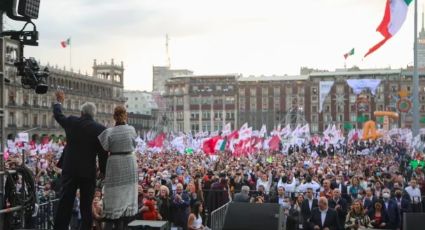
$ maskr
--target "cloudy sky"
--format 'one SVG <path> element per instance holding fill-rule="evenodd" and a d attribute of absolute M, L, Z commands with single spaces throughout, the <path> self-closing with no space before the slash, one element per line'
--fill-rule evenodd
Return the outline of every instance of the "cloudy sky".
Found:
<path fill-rule="evenodd" d="M 411 5 L 408 17 L 402 29 L 379 50 L 365 59 L 362 58 L 365 52 L 383 38 L 375 31 L 382 18 L 386 0 L 305 0 L 299 1 L 279 0 L 153 0 L 41 0 L 40 17 L 36 22 L 40 35 L 40 47 L 26 48 L 26 56 L 34 56 L 44 64 L 48 63 L 69 69 L 69 50 L 60 47 L 60 41 L 72 37 L 72 66 L 75 71 L 92 72 L 93 59 L 103 62 L 114 58 L 116 64 L 123 60 L 125 67 L 125 89 L 152 90 L 152 65 L 166 65 L 165 36 L 168 32 L 171 39 L 169 43 L 172 68 L 192 69 L 196 74 L 218 74 L 239 73 L 245 76 L 254 75 L 297 75 L 301 66 L 332 70 L 344 67 L 343 54 L 352 48 L 356 48 L 356 55 L 347 60 L 347 66 L 357 65 L 361 68 L 405 67 L 413 62 L 413 2 Z M 21 26 L 6 18 L 5 29 L 17 29 Z"/>

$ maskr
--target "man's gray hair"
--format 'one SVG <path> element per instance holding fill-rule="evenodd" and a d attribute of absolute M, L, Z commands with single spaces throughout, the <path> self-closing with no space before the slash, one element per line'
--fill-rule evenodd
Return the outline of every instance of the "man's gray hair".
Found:
<path fill-rule="evenodd" d="M 244 186 L 241 187 L 241 193 L 248 194 L 250 190 L 249 186 L 244 185 Z"/>
<path fill-rule="evenodd" d="M 94 117 L 95 116 L 97 111 L 96 106 L 94 103 L 90 102 L 85 102 L 81 107 L 81 114 L 84 115 L 88 115 L 92 117 Z"/>

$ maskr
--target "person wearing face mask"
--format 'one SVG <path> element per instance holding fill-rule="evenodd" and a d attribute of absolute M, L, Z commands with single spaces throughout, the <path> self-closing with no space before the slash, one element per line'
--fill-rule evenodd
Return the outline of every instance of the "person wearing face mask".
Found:
<path fill-rule="evenodd" d="M 403 193 L 401 189 L 396 189 L 395 192 L 395 196 L 393 200 L 396 202 L 398 208 L 400 220 L 399 223 L 399 229 L 401 225 L 402 226 L 403 217 L 403 213 L 408 212 L 410 212 L 411 208 L 410 206 L 410 202 L 407 194 L 403 196 Z"/>
<path fill-rule="evenodd" d="M 395 199 L 391 199 L 390 190 L 386 188 L 382 191 L 383 205 L 382 209 L 387 213 L 389 219 L 387 224 L 386 227 L 392 229 L 394 229 L 400 226 L 400 220 L 401 218 L 399 208 Z"/>
<path fill-rule="evenodd" d="M 348 202 L 352 201 L 351 200 L 350 195 L 349 197 L 347 187 L 344 183 L 343 176 L 341 175 L 337 175 L 335 180 L 331 183 L 331 188 L 334 189 L 339 189 L 340 193 L 341 193 L 341 197 L 345 199 Z"/>

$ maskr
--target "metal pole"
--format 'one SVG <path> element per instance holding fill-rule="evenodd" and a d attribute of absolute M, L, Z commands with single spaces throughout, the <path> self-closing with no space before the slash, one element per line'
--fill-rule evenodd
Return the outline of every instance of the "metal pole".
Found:
<path fill-rule="evenodd" d="M 418 97 L 419 85 L 418 64 L 418 60 L 417 49 L 418 45 L 417 40 L 417 28 L 418 20 L 417 22 L 418 10 L 418 2 L 417 0 L 413 2 L 415 2 L 414 17 L 414 68 L 412 84 L 413 84 L 413 120 L 412 133 L 414 137 L 419 134 L 419 130 L 420 126 L 419 121 L 419 102 Z"/>
<path fill-rule="evenodd" d="M 4 171 L 5 167 L 4 168 L 3 155 L 3 143 L 4 123 L 3 118 L 4 114 L 3 112 L 4 108 L 3 99 L 4 86 L 3 88 L 4 82 L 4 78 L 2 70 L 3 63 L 3 59 L 4 58 L 0 57 L 0 110 L 1 108 L 0 115 L 0 137 L 1 135 L 0 144 L 0 171 Z M 0 174 L 0 210 L 3 209 L 4 193 L 4 175 Z M 3 11 L 0 10 L 0 33 L 4 32 L 3 31 Z M 0 230 L 4 229 L 3 223 L 4 225 L 4 215 L 0 215 Z M 0 50 L 0 55 L 3 56 L 3 50 Z M 1 43 L 4 40 L 0 40 Z M 0 44 L 1 47 L 4 44 Z"/>

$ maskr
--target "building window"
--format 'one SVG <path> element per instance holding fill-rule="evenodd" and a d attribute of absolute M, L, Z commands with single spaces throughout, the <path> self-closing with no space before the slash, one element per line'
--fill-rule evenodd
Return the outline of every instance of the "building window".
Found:
<path fill-rule="evenodd" d="M 312 95 L 318 95 L 318 91 L 316 87 L 312 87 L 312 91 L 311 89 L 312 93 Z"/>
<path fill-rule="evenodd" d="M 37 96 L 33 96 L 33 106 L 38 106 L 39 105 L 38 101 L 38 97 Z"/>
<path fill-rule="evenodd" d="M 24 113 L 23 116 L 23 126 L 25 127 L 29 127 L 29 117 L 28 113 Z"/>
<path fill-rule="evenodd" d="M 336 92 L 337 90 L 337 94 L 343 94 L 344 92 L 344 86 L 342 85 L 337 85 Z"/>
<path fill-rule="evenodd" d="M 8 125 L 16 125 L 15 114 L 14 112 L 9 112 L 8 123 Z"/>
<path fill-rule="evenodd" d="M 10 91 L 9 94 L 8 99 L 8 103 L 14 105 L 16 104 L 16 100 L 15 102 L 16 96 L 16 92 L 12 91 Z"/>
<path fill-rule="evenodd" d="M 44 114 L 42 117 L 42 126 L 45 127 L 47 126 L 47 115 Z"/>
<path fill-rule="evenodd" d="M 397 85 L 391 85 L 391 91 L 393 92 L 397 92 L 397 87 L 398 89 Z"/>
<path fill-rule="evenodd" d="M 239 94 L 240 96 L 244 96 L 245 94 L 245 89 L 243 88 L 241 89 L 239 89 Z"/>
<path fill-rule="evenodd" d="M 23 99 L 23 105 L 29 105 L 29 95 L 28 94 L 24 94 Z"/>
<path fill-rule="evenodd" d="M 318 131 L 318 125 L 316 124 L 312 124 L 311 127 L 311 132 L 313 133 L 317 133 Z"/>
<path fill-rule="evenodd" d="M 250 96 L 254 96 L 255 98 L 256 94 L 256 88 L 251 88 L 250 91 Z"/>
<path fill-rule="evenodd" d="M 312 111 L 313 113 L 317 113 L 318 111 L 317 110 L 317 106 L 312 106 Z"/>
<path fill-rule="evenodd" d="M 135 97 L 134 100 L 137 101 L 138 99 L 138 97 Z"/>
<path fill-rule="evenodd" d="M 210 112 L 202 112 L 202 119 L 210 119 Z"/>
<path fill-rule="evenodd" d="M 317 102 L 318 98 L 318 96 L 317 95 L 313 95 L 311 98 L 313 99 L 310 99 L 314 102 Z"/>
<path fill-rule="evenodd" d="M 278 87 L 276 87 L 272 90 L 274 90 L 274 95 L 275 97 L 279 97 L 280 95 L 280 88 Z"/>
<path fill-rule="evenodd" d="M 256 105 L 256 100 L 253 100 L 256 98 L 251 98 L 250 105 L 250 110 L 253 111 L 257 110 Z"/>
<path fill-rule="evenodd" d="M 312 121 L 313 123 L 317 123 L 318 122 L 318 118 L 317 115 L 312 115 Z"/>
<path fill-rule="evenodd" d="M 268 96 L 268 88 L 264 87 L 262 89 L 262 94 L 263 98 L 264 96 Z"/>
<path fill-rule="evenodd" d="M 33 126 L 38 126 L 38 115 L 34 115 L 33 118 Z"/>
<path fill-rule="evenodd" d="M 338 104 L 337 107 L 337 112 L 340 113 L 344 112 L 344 105 L 342 104 Z"/>
<path fill-rule="evenodd" d="M 274 109 L 280 109 L 280 98 L 274 98 Z"/>
<path fill-rule="evenodd" d="M 239 98 L 239 106 L 240 110 L 245 110 L 245 98 Z"/>

